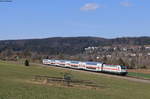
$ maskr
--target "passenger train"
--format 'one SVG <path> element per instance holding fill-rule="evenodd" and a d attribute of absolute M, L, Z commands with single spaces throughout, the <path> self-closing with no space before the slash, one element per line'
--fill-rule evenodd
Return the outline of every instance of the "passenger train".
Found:
<path fill-rule="evenodd" d="M 128 71 L 127 73 L 127 66 L 116 65 L 112 65 L 98 62 L 90 62 L 92 61 L 84 62 L 80 61 L 64 60 L 55 60 L 47 59 L 43 59 L 43 64 L 46 65 L 51 65 L 56 66 L 69 68 L 76 69 L 87 70 L 89 71 L 102 72 L 114 74 L 123 75 L 127 75 Z"/>

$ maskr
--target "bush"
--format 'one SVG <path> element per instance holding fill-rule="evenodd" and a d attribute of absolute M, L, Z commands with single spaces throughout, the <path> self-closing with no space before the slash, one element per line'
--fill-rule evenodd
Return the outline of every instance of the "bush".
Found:
<path fill-rule="evenodd" d="M 70 84 L 72 80 L 72 74 L 70 73 L 65 73 L 64 75 L 64 79 L 66 83 L 67 81 L 67 86 L 70 86 Z"/>
<path fill-rule="evenodd" d="M 24 64 L 25 66 L 29 66 L 29 61 L 27 60 L 26 59 Z"/>

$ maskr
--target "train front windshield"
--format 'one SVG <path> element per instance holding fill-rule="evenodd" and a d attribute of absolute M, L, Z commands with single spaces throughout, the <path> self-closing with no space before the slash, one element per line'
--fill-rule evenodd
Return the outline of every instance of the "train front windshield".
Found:
<path fill-rule="evenodd" d="M 127 69 L 127 66 L 121 66 L 121 69 Z"/>

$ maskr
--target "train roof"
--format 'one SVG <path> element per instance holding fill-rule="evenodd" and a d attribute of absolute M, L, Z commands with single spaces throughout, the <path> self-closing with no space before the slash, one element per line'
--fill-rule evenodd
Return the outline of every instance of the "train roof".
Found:
<path fill-rule="evenodd" d="M 122 66 L 124 65 L 114 64 L 104 64 L 106 65 L 117 66 Z M 126 67 L 127 67 L 127 66 L 126 65 Z"/>
<path fill-rule="evenodd" d="M 94 62 L 88 61 L 84 63 L 94 65 L 100 64 L 104 64 L 100 62 Z"/>
<path fill-rule="evenodd" d="M 72 63 L 79 63 L 81 61 L 69 61 Z"/>

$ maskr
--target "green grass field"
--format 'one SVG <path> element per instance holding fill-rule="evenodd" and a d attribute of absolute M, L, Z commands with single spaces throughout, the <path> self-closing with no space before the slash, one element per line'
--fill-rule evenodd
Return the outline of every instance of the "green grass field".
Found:
<path fill-rule="evenodd" d="M 58 68 L 50 67 L 42 67 L 34 65 L 35 66 L 26 67 L 22 65 L 18 64 L 14 64 L 0 61 L 0 99 L 150 99 L 150 84 L 143 83 L 139 83 L 125 80 L 116 78 L 112 78 L 93 74 L 78 71 L 66 70 Z M 65 72 L 71 72 L 73 75 L 74 79 L 84 80 L 88 80 L 96 82 L 99 86 L 103 86 L 102 87 L 98 89 L 94 89 L 75 87 L 54 86 L 41 84 L 33 83 L 32 84 L 34 76 L 35 75 L 46 75 L 52 77 L 62 77 L 62 73 L 64 73 Z"/>
<path fill-rule="evenodd" d="M 131 76 L 143 78 L 148 79 L 150 79 L 150 74 L 139 73 L 133 72 L 129 72 L 128 75 Z"/>

